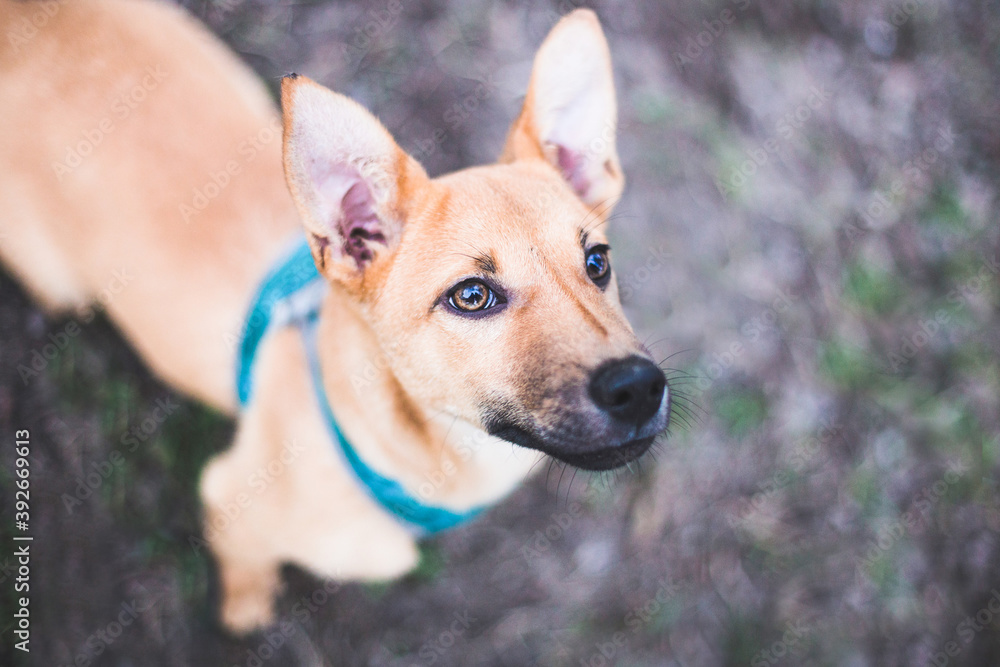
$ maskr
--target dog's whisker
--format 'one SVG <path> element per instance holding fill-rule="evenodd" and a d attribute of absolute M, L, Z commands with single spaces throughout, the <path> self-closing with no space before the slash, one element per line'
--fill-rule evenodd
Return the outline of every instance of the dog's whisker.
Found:
<path fill-rule="evenodd" d="M 691 423 L 692 417 L 686 414 L 675 414 L 673 419 L 687 430 L 691 429 Z"/>
<path fill-rule="evenodd" d="M 561 487 L 561 483 L 566 471 L 567 466 L 564 462 L 557 484 L 556 492 L 557 498 Z"/>
<path fill-rule="evenodd" d="M 684 426 L 686 430 L 690 430 L 693 424 L 698 424 L 702 423 L 702 416 L 696 413 L 694 413 L 688 410 L 679 410 L 672 415 L 678 423 Z"/>
<path fill-rule="evenodd" d="M 672 401 L 675 405 L 682 406 L 703 416 L 707 416 L 708 412 L 692 399 L 680 391 L 673 393 Z"/>
<path fill-rule="evenodd" d="M 694 404 L 686 397 L 675 394 L 672 401 L 672 407 L 690 414 L 693 414 L 694 410 L 698 409 L 698 406 Z"/>
<path fill-rule="evenodd" d="M 656 348 L 660 344 L 671 339 L 668 335 L 667 337 L 662 337 L 651 343 L 648 342 L 648 338 L 643 341 L 643 345 L 651 350 Z M 657 364 L 659 365 L 671 357 L 666 357 Z M 654 334 L 650 334 L 650 338 L 651 336 Z"/>
<path fill-rule="evenodd" d="M 671 368 L 662 366 L 662 360 L 658 365 L 665 374 L 668 374 L 668 377 L 689 377 L 694 378 L 699 377 L 687 370 Z"/>
<path fill-rule="evenodd" d="M 693 348 L 687 348 L 682 350 L 675 352 L 664 359 L 663 361 L 666 361 L 676 356 L 687 353 L 697 351 Z"/>
<path fill-rule="evenodd" d="M 697 411 L 696 413 L 697 406 L 694 406 L 687 403 L 682 399 L 673 403 L 673 408 L 686 415 L 692 417 L 701 416 Z"/>
<path fill-rule="evenodd" d="M 530 475 L 534 472 L 535 468 L 541 464 L 547 457 L 540 457 L 530 466 L 528 475 Z M 516 454 L 515 447 L 512 443 L 511 446 L 511 455 Z"/>
<path fill-rule="evenodd" d="M 685 416 L 678 415 L 674 415 L 674 420 L 686 430 L 691 430 L 691 425 L 689 419 Z"/>
<path fill-rule="evenodd" d="M 579 472 L 579 468 L 574 468 L 573 474 L 570 480 L 567 495 L 567 504 L 569 503 L 569 499 L 572 488 L 573 483 L 576 477 Z"/>

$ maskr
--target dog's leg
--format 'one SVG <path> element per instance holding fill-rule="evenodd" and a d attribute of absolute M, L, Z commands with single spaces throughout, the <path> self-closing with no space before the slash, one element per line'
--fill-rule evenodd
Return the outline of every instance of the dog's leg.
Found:
<path fill-rule="evenodd" d="M 404 574 L 416 566 L 419 556 L 413 537 L 396 521 L 375 507 L 335 458 L 330 456 L 328 434 L 322 433 L 300 452 L 288 442 L 276 450 L 272 443 L 264 443 L 261 429 L 241 423 L 234 447 L 211 462 L 202 477 L 201 493 L 205 509 L 205 537 L 218 562 L 222 592 L 221 621 L 231 630 L 242 634 L 273 622 L 273 602 L 280 589 L 279 568 L 284 561 L 298 564 L 320 577 L 333 580 L 388 581 Z"/>
<path fill-rule="evenodd" d="M 252 449 L 247 439 L 253 437 L 244 429 L 231 450 L 213 460 L 206 469 L 201 479 L 201 494 L 205 511 L 205 538 L 217 560 L 221 587 L 221 621 L 229 629 L 240 634 L 270 624 L 273 619 L 273 602 L 280 585 L 279 569 L 281 560 L 274 545 L 273 525 L 269 525 L 266 498 L 256 496 L 248 484 L 249 474 L 246 467 L 246 458 L 238 455 Z"/>
<path fill-rule="evenodd" d="M 279 561 L 257 561 L 249 559 L 246 554 L 235 557 L 223 556 L 221 552 L 217 552 L 222 597 L 220 611 L 220 618 L 224 626 L 234 632 L 241 634 L 270 625 L 274 619 L 274 600 L 279 592 L 280 586 Z"/>
<path fill-rule="evenodd" d="M 253 401 L 241 414 L 233 446 L 210 462 L 202 475 L 200 490 L 205 510 L 205 537 L 219 564 L 222 587 L 222 620 L 232 631 L 244 632 L 273 621 L 272 603 L 280 584 L 279 568 L 284 561 L 299 564 L 319 576 L 337 580 L 385 581 L 404 574 L 418 562 L 418 552 L 412 536 L 396 521 L 375 506 L 342 463 L 318 410 L 302 409 L 315 403 L 299 332 L 290 329 L 276 332 L 263 346 L 258 357 Z"/>

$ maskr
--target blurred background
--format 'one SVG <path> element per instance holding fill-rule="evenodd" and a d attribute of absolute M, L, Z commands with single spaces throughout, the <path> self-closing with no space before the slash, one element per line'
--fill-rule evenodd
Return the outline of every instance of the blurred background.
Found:
<path fill-rule="evenodd" d="M 635 328 L 672 371 L 678 404 L 670 434 L 639 467 L 609 476 L 545 470 L 478 522 L 425 543 L 420 569 L 399 582 L 379 586 L 325 583 L 290 567 L 279 609 L 286 631 L 228 638 L 214 626 L 214 564 L 189 538 L 199 532 L 196 478 L 206 459 L 227 446 L 233 424 L 156 382 L 101 314 L 89 322 L 47 319 L 6 272 L 0 275 L 0 433 L 29 427 L 33 435 L 33 638 L 31 655 L 12 655 L 9 612 L 2 613 L 3 664 L 50 665 L 512 665 L 752 665 L 1000 665 L 1000 235 L 997 182 L 1000 159 L 1000 3 L 986 0 L 633 2 L 433 0 L 314 1 L 184 0 L 185 4 L 275 88 L 281 74 L 299 71 L 363 102 L 434 175 L 494 159 L 521 102 L 534 50 L 559 16 L 578 6 L 593 6 L 603 21 L 615 62 L 620 108 L 619 147 L 629 186 L 610 229 L 620 289 Z M 35 376 L 18 372 L 54 337 L 67 343 Z M 0 566 L 0 602 L 13 609 L 13 560 L 5 546 Z M 0 492 L 12 499 L 13 447 L 0 449 Z M 0 540 L 11 544 L 12 506 L 3 501 Z M 138 441 L 109 472 L 100 468 L 114 449 Z M 90 494 L 80 485 L 95 470 L 101 478 Z M 114 637 L 107 632 L 121 615 L 132 620 Z"/>

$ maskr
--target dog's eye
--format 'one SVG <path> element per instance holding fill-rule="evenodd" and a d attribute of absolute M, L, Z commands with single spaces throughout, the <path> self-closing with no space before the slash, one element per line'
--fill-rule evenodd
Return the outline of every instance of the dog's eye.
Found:
<path fill-rule="evenodd" d="M 460 313 L 478 313 L 494 307 L 498 302 L 497 296 L 493 289 L 480 280 L 471 279 L 463 282 L 452 289 L 448 297 L 449 305 Z"/>
<path fill-rule="evenodd" d="M 608 255 L 609 247 L 605 245 L 600 245 L 594 247 L 587 252 L 586 259 L 586 267 L 587 273 L 591 280 L 597 285 L 602 288 L 606 286 L 610 277 L 611 270 Z"/>

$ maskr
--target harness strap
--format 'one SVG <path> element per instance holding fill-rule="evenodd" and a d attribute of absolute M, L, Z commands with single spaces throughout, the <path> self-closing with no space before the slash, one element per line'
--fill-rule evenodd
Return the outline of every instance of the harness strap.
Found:
<path fill-rule="evenodd" d="M 317 343 L 317 330 L 320 305 L 328 287 L 317 271 L 307 242 L 301 238 L 287 255 L 267 274 L 248 313 L 241 339 L 237 364 L 237 390 L 240 406 L 245 407 L 249 401 L 253 386 L 253 368 L 257 350 L 267 331 L 285 326 L 296 326 L 301 331 L 314 390 L 322 415 L 337 449 L 359 483 L 380 506 L 418 534 L 432 534 L 452 528 L 475 517 L 484 508 L 478 507 L 459 513 L 445 508 L 424 504 L 409 494 L 399 482 L 382 475 L 366 464 L 342 432 L 333 413 L 323 382 Z"/>
<path fill-rule="evenodd" d="M 237 362 L 237 393 L 240 406 L 245 407 L 249 401 L 252 388 L 252 372 L 257 350 L 264 336 L 269 329 L 288 325 L 293 321 L 308 315 L 309 311 L 318 310 L 322 295 L 315 287 L 303 292 L 304 288 L 314 285 L 324 291 L 325 287 L 316 268 L 307 242 L 302 238 L 297 240 L 284 257 L 280 259 L 264 278 L 247 315 L 242 334 Z M 294 299 L 297 294 L 312 297 L 310 304 L 303 298 Z"/>
<path fill-rule="evenodd" d="M 444 508 L 424 504 L 410 495 L 399 483 L 378 473 L 365 463 L 344 436 L 332 412 L 323 381 L 316 339 L 317 317 L 310 317 L 300 326 L 302 333 L 315 392 L 321 410 L 333 438 L 354 475 L 380 505 L 398 518 L 416 528 L 418 533 L 431 534 L 452 528 L 475 517 L 483 508 L 476 508 L 460 514 Z"/>

